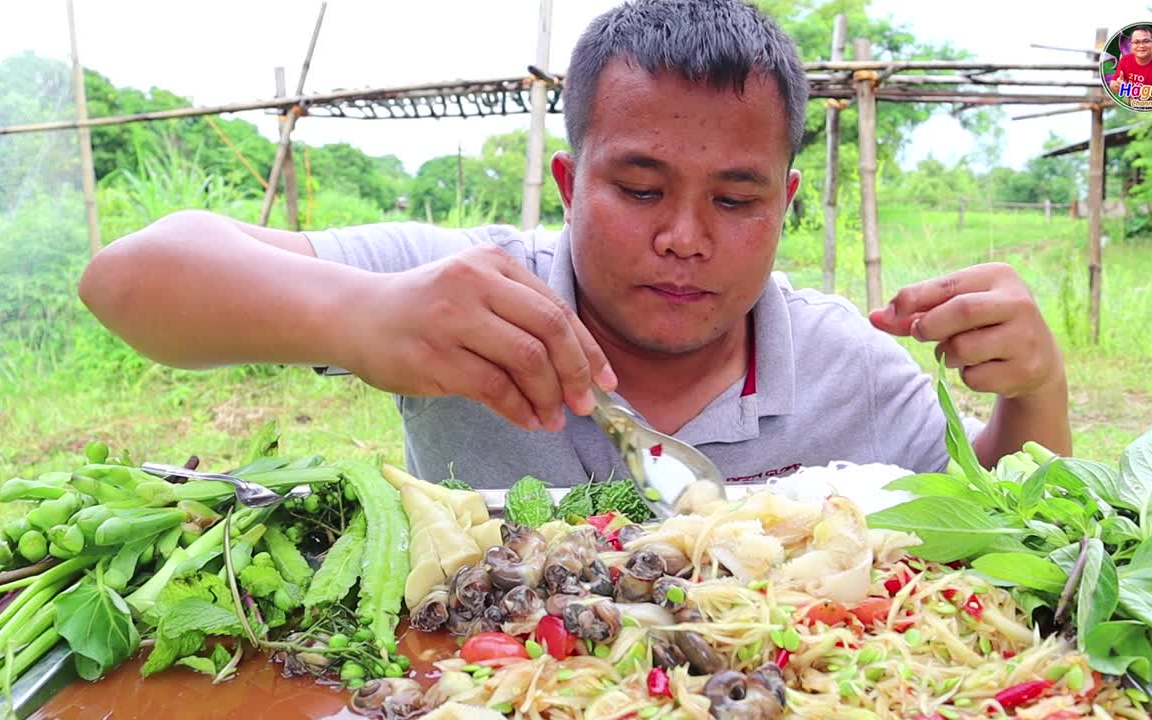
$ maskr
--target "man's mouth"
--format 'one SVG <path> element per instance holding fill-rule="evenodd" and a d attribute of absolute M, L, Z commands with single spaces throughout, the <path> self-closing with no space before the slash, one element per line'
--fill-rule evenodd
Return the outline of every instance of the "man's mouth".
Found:
<path fill-rule="evenodd" d="M 669 283 L 658 283 L 644 286 L 665 300 L 676 303 L 696 302 L 713 294 L 709 291 L 692 285 L 685 285 Z"/>

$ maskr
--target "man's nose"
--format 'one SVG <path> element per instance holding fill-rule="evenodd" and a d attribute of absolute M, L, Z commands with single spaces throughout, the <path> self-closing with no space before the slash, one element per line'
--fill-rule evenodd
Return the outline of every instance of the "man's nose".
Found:
<path fill-rule="evenodd" d="M 696 256 L 706 259 L 710 257 L 712 252 L 712 235 L 705 211 L 692 203 L 684 203 L 672 209 L 654 238 L 654 248 L 657 254 L 664 255 L 670 252 L 681 258 L 688 258 Z"/>

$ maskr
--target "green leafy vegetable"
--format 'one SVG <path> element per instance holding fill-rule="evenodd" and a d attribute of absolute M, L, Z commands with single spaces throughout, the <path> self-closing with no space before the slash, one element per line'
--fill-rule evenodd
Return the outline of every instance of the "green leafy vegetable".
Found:
<path fill-rule="evenodd" d="M 931 495 L 935 496 L 954 497 L 967 499 L 972 496 L 972 490 L 969 484 L 949 474 L 937 473 L 926 473 L 901 477 L 886 484 L 884 489 L 891 490 L 900 490 L 923 496 Z"/>
<path fill-rule="evenodd" d="M 358 510 L 353 517 L 344 533 L 328 550 L 323 562 L 313 578 L 306 592 L 303 602 L 306 609 L 338 602 L 350 592 L 360 575 L 363 557 L 366 528 L 366 520 L 363 512 Z"/>
<path fill-rule="evenodd" d="M 1007 533 L 1021 532 L 1008 528 L 1002 520 L 991 515 L 981 506 L 971 501 L 953 497 L 922 497 L 873 513 L 868 519 L 872 527 L 898 530 L 915 534 L 924 542 L 914 549 L 917 555 L 926 559 L 941 562 L 950 562 L 969 558 L 981 552 Z"/>
<path fill-rule="evenodd" d="M 277 569 L 285 580 L 291 583 L 302 586 L 306 585 L 313 574 L 313 570 L 296 546 L 285 535 L 279 528 L 273 525 L 269 527 L 263 536 L 263 541 L 274 562 Z"/>
<path fill-rule="evenodd" d="M 1134 442 L 1123 451 L 1120 462 L 1120 493 L 1138 515 L 1140 527 L 1147 533 L 1150 529 L 1149 524 L 1149 514 L 1152 509 L 1152 430 Z"/>
<path fill-rule="evenodd" d="M 89 576 L 55 599 L 55 631 L 67 641 L 77 658 L 77 673 L 86 680 L 98 680 L 136 652 L 140 643 L 140 636 L 133 622 L 129 608 L 122 597 L 103 582 L 99 568 L 95 576 Z"/>
<path fill-rule="evenodd" d="M 188 667 L 198 672 L 213 676 L 217 674 L 217 669 L 213 661 L 210 657 L 193 656 L 189 656 L 178 659 L 175 664 Z"/>
<path fill-rule="evenodd" d="M 555 504 L 547 486 L 540 480 L 527 474 L 516 482 L 509 491 L 505 500 L 505 515 L 510 522 L 536 528 L 552 520 L 555 513 Z"/>
<path fill-rule="evenodd" d="M 628 479 L 623 479 L 616 481 L 603 483 L 595 496 L 596 514 L 603 514 L 614 511 L 628 517 L 632 522 L 641 523 L 656 517 L 632 480 Z"/>
<path fill-rule="evenodd" d="M 470 491 L 474 491 L 473 487 L 467 483 L 461 480 L 452 478 L 441 481 L 440 485 L 446 488 L 451 489 Z"/>
<path fill-rule="evenodd" d="M 570 523 L 575 523 L 582 519 L 596 514 L 594 499 L 594 483 L 590 481 L 585 484 L 573 487 L 566 492 L 557 505 L 555 516 Z"/>
<path fill-rule="evenodd" d="M 173 639 L 191 632 L 196 632 L 208 635 L 241 635 L 242 629 L 234 611 L 200 598 L 186 598 L 171 608 L 164 617 L 159 627 L 159 634 Z"/>
<path fill-rule="evenodd" d="M 1063 590 L 1068 578 L 1067 573 L 1052 561 L 1024 553 L 989 553 L 978 558 L 971 564 L 975 569 L 997 579 L 1009 581 L 1021 586 L 1044 592 L 1059 594 Z"/>
<path fill-rule="evenodd" d="M 1085 643 L 1086 651 L 1092 656 L 1094 669 L 1104 673 L 1120 675 L 1130 671 L 1145 682 L 1152 682 L 1152 641 L 1150 641 L 1149 628 L 1142 623 L 1130 621 L 1114 621 L 1101 624 L 1090 630 Z"/>

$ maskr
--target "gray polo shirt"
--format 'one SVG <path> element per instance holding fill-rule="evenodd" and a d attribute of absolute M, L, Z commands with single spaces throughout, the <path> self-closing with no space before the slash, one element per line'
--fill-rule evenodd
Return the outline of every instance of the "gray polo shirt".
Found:
<path fill-rule="evenodd" d="M 844 298 L 792 287 L 778 271 L 768 281 L 753 310 L 755 360 L 747 377 L 729 387 L 675 435 L 709 455 L 731 484 L 762 482 L 802 466 L 825 465 L 835 461 L 891 463 L 915 472 L 942 471 L 948 460 L 944 438 L 945 422 L 931 379 L 893 338 L 873 328 L 857 308 Z M 479 403 L 459 397 L 395 397 L 403 420 L 407 469 L 420 478 L 437 481 L 452 475 L 479 488 L 507 487 L 528 473 L 558 487 L 573 486 L 593 477 L 628 476 L 618 453 L 590 419 L 567 412 L 565 427 L 559 433 L 523 431 Z M 569 231 L 525 231 L 504 225 L 457 230 L 407 222 L 366 225 L 305 233 L 320 258 L 377 272 L 399 272 L 480 244 L 493 243 L 514 256 L 575 308 L 574 276 L 571 259 Z M 968 435 L 973 439 L 983 424 L 965 418 Z"/>

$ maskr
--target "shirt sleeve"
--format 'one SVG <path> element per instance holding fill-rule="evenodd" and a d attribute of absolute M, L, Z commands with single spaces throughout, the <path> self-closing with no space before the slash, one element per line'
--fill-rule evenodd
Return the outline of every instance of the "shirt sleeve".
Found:
<path fill-rule="evenodd" d="M 906 349 L 890 336 L 876 331 L 873 341 L 867 344 L 873 415 L 872 430 L 878 451 L 890 463 L 918 473 L 944 471 L 949 461 L 945 438 L 946 419 L 936 391 L 936 378 L 923 371 Z M 973 442 L 984 427 L 983 421 L 961 414 L 961 420 L 969 441 Z M 955 381 L 951 376 L 947 380 L 951 391 Z"/>
<path fill-rule="evenodd" d="M 461 229 L 452 229 L 411 221 L 360 225 L 304 232 L 319 258 L 375 272 L 387 273 L 403 271 L 444 258 L 478 245 L 503 239 L 509 230 L 498 226 Z"/>

